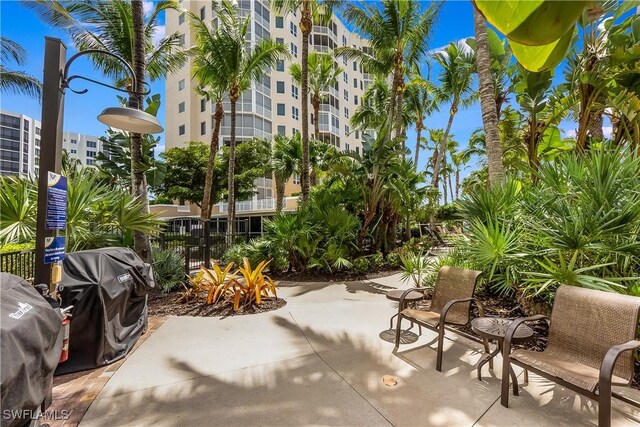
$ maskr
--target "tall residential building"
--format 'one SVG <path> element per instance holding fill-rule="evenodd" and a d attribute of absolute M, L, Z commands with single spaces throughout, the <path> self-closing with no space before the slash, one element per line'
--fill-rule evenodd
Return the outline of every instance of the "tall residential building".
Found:
<path fill-rule="evenodd" d="M 41 122 L 23 114 L 1 110 L 0 115 L 0 175 L 18 175 L 25 176 L 38 174 L 39 168 L 41 129 Z M 102 145 L 98 137 L 64 131 L 63 136 L 63 148 L 67 151 L 71 158 L 76 158 L 84 165 L 93 165 L 98 152 L 102 150 Z"/>
<path fill-rule="evenodd" d="M 239 143 L 256 137 L 269 139 L 276 134 L 290 135 L 301 130 L 300 89 L 289 73 L 291 63 L 300 61 L 301 55 L 302 33 L 299 27 L 299 14 L 278 15 L 271 11 L 268 0 L 237 0 L 242 17 L 251 16 L 248 44 L 252 45 L 263 39 L 272 39 L 288 47 L 292 58 L 279 61 L 276 68 L 243 93 L 237 104 L 237 139 Z M 343 150 L 361 151 L 363 135 L 360 131 L 351 131 L 349 118 L 362 102 L 362 96 L 374 77 L 364 72 L 360 64 L 341 58 L 335 58 L 335 66 L 344 70 L 320 107 L 319 118 L 313 117 L 313 108 L 309 99 L 310 135 L 313 135 L 315 120 L 319 120 L 321 139 Z M 180 70 L 166 79 L 166 148 L 181 147 L 192 141 L 210 142 L 213 126 L 213 105 L 195 92 L 198 82 L 191 79 L 191 59 Z M 327 26 L 315 25 L 310 38 L 310 52 L 322 52 L 330 54 L 336 46 L 351 46 L 367 50 L 367 41 L 351 31 L 334 15 Z M 272 212 L 275 205 L 269 201 L 275 193 L 271 179 L 260 179 L 257 192 L 252 201 L 238 202 L 237 215 L 245 215 L 255 211 Z M 185 48 L 196 42 L 185 13 L 169 10 L 166 13 L 166 32 L 170 34 L 176 32 L 180 33 Z M 214 19 L 211 1 L 182 1 L 182 7 L 209 23 Z M 225 113 L 220 134 L 220 143 L 228 143 L 230 136 L 229 102 L 225 102 Z M 296 176 L 287 184 L 286 195 L 300 191 L 299 180 Z M 213 210 L 223 216 L 226 211 L 226 203 Z"/>

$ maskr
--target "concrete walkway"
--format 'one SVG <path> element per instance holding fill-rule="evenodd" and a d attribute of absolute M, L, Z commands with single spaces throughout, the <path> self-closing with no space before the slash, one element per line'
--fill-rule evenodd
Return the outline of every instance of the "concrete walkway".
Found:
<path fill-rule="evenodd" d="M 150 426 L 255 425 L 407 425 L 490 426 L 497 425 L 548 426 L 597 424 L 597 404 L 535 375 L 530 375 L 530 384 L 522 389 L 519 397 L 512 397 L 509 410 L 499 404 L 499 361 L 493 374 L 485 367 L 483 382 L 476 379 L 475 365 L 482 353 L 482 346 L 449 332 L 445 345 L 443 373 L 435 371 L 434 333 L 424 330 L 418 342 L 401 346 L 398 355 L 392 354 L 393 344 L 380 340 L 379 333 L 388 327 L 388 319 L 398 309 L 383 296 L 386 291 L 402 286 L 396 276 L 366 282 L 281 284 L 279 295 L 287 299 L 288 304 L 280 310 L 261 314 L 223 319 L 215 318 L 171 317 L 132 354 L 108 382 L 83 419 L 81 426 L 146 425 Z M 614 425 L 640 425 L 640 411 L 619 402 L 614 402 Z M 396 375 L 399 384 L 391 387 L 383 384 L 383 375 Z"/>

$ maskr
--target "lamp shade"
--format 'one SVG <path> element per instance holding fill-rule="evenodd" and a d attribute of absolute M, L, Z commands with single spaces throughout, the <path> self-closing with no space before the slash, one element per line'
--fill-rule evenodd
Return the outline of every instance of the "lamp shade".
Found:
<path fill-rule="evenodd" d="M 108 107 L 98 116 L 98 120 L 104 124 L 113 128 L 134 133 L 147 134 L 154 134 L 162 132 L 164 130 L 155 116 L 140 110 L 128 107 Z"/>

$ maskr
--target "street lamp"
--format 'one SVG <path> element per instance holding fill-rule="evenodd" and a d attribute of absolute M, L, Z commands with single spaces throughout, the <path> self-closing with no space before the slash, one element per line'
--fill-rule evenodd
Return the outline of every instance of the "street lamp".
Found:
<path fill-rule="evenodd" d="M 45 50 L 43 84 L 41 133 L 36 236 L 36 251 L 34 284 L 51 284 L 51 264 L 45 264 L 45 239 L 57 237 L 57 230 L 47 228 L 47 199 L 49 171 L 59 175 L 61 169 L 64 98 L 66 88 L 77 94 L 85 94 L 88 89 L 76 90 L 69 87 L 71 80 L 80 79 L 111 88 L 129 95 L 128 105 L 124 107 L 108 107 L 98 117 L 99 121 L 111 127 L 133 133 L 148 134 L 161 133 L 163 129 L 156 117 L 141 110 L 137 100 L 140 88 L 133 69 L 123 58 L 108 51 L 96 50 L 87 50 L 78 52 L 66 61 L 66 47 L 60 39 L 45 36 Z M 77 75 L 69 76 L 69 68 L 78 57 L 95 54 L 111 56 L 120 62 L 129 75 L 132 83 L 130 90 L 126 90 L 85 77 Z"/>

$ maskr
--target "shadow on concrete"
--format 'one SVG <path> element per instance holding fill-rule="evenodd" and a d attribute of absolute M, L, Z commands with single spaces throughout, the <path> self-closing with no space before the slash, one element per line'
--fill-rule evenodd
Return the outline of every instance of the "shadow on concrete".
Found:
<path fill-rule="evenodd" d="M 361 292 L 384 295 L 389 291 L 397 289 L 396 287 L 388 286 L 368 280 L 363 280 L 361 281 L 350 281 L 342 282 L 338 281 L 334 282 L 280 282 L 278 285 L 279 288 L 284 288 L 295 289 L 295 292 L 291 296 L 296 297 L 304 295 L 315 291 L 319 291 L 327 288 L 331 286 L 344 286 L 346 291 L 351 294 L 355 294 Z"/>

